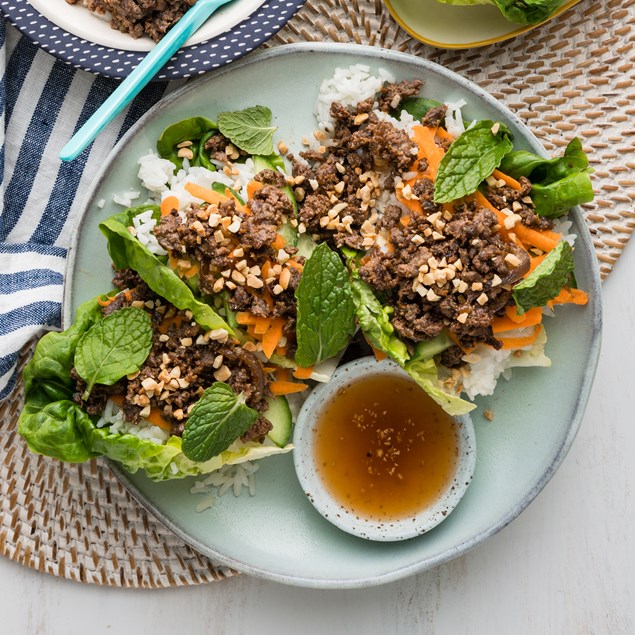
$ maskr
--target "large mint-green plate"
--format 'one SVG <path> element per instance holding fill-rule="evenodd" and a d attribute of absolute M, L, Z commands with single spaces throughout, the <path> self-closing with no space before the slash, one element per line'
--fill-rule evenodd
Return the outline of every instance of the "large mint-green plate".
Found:
<path fill-rule="evenodd" d="M 399 543 L 374 543 L 355 538 L 331 526 L 307 501 L 296 479 L 290 454 L 261 461 L 255 497 L 226 495 L 204 513 L 195 513 L 198 498 L 189 494 L 193 479 L 156 484 L 139 474 L 117 473 L 136 499 L 195 549 L 243 572 L 294 585 L 339 588 L 375 585 L 410 575 L 461 555 L 507 525 L 529 504 L 551 478 L 574 440 L 589 394 L 599 352 L 601 320 L 600 285 L 593 248 L 581 213 L 577 209 L 572 215 L 578 239 L 575 253 L 578 284 L 590 292 L 590 303 L 584 307 L 560 306 L 557 319 L 548 321 L 548 353 L 554 362 L 551 369 L 517 369 L 511 382 L 501 381 L 494 397 L 479 400 L 479 409 L 474 417 L 478 456 L 474 479 L 465 497 L 446 521 L 424 536 Z M 360 63 L 387 68 L 398 78 L 423 78 L 425 96 L 443 100 L 464 98 L 469 104 L 464 111 L 466 118 L 491 118 L 506 122 L 514 134 L 517 147 L 543 152 L 538 142 L 517 118 L 475 85 L 449 71 L 423 59 L 384 50 L 348 45 L 299 44 L 266 51 L 193 83 L 165 99 L 137 123 L 115 149 L 91 191 L 69 261 L 64 321 L 70 325 L 77 305 L 110 287 L 111 265 L 98 223 L 115 210 L 108 204 L 100 210 L 99 200 L 110 201 L 113 193 L 136 188 L 136 159 L 153 147 L 162 130 L 172 122 L 193 115 L 215 116 L 219 111 L 261 104 L 271 108 L 279 128 L 278 137 L 294 147 L 314 129 L 313 106 L 321 79 L 331 75 L 334 67 Z M 495 412 L 494 422 L 485 421 L 481 414 L 488 407 Z"/>

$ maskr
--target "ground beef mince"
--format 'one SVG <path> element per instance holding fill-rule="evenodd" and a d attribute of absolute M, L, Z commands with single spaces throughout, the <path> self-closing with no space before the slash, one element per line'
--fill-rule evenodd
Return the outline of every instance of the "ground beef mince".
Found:
<path fill-rule="evenodd" d="M 408 137 L 406 133 L 387 121 L 380 121 L 373 111 L 373 99 L 359 103 L 356 107 L 347 107 L 337 102 L 331 104 L 330 113 L 334 123 L 334 138 L 332 144 L 300 153 L 301 160 L 291 156 L 297 201 L 301 201 L 298 231 L 307 232 L 316 238 L 330 242 L 338 247 L 367 248 L 374 242 L 370 234 L 370 224 L 377 223 L 379 199 L 384 191 L 392 187 L 395 177 L 412 166 L 416 153 L 416 146 Z M 386 100 L 412 94 L 416 84 L 404 83 L 397 85 L 386 85 L 383 93 Z M 324 140 L 327 134 L 317 131 L 315 137 Z"/>
<path fill-rule="evenodd" d="M 500 235 L 495 214 L 473 202 L 454 205 L 454 212 L 433 205 L 434 184 L 424 177 L 413 186 L 412 191 L 420 194 L 425 215 L 410 214 L 405 210 L 398 216 L 395 210 L 381 220 L 390 238 L 383 244 L 375 244 L 362 259 L 359 273 L 362 278 L 385 295 L 387 303 L 394 308 L 392 323 L 398 335 L 410 343 L 432 339 L 447 328 L 464 348 L 482 341 L 499 349 L 501 343 L 494 337 L 491 327 L 492 318 L 504 308 L 511 298 L 509 282 L 518 268 L 525 265 L 515 245 L 505 242 Z M 447 361 L 456 366 L 456 361 L 447 356 Z"/>
<path fill-rule="evenodd" d="M 421 121 L 422 125 L 426 127 L 432 127 L 436 129 L 442 122 L 444 120 L 447 110 L 447 106 L 443 105 L 439 105 L 441 106 L 434 107 L 428 110 L 424 116 Z"/>
<path fill-rule="evenodd" d="M 70 4 L 85 4 L 89 10 L 99 15 L 108 17 L 112 28 L 131 35 L 135 39 L 143 36 L 147 36 L 158 42 L 172 26 L 195 4 L 196 0 L 65 0 Z"/>
<path fill-rule="evenodd" d="M 487 181 L 483 190 L 487 199 L 498 209 L 507 211 L 510 216 L 515 215 L 519 217 L 515 219 L 528 227 L 541 230 L 550 230 L 554 227 L 551 219 L 539 216 L 535 213 L 533 201 L 529 195 L 532 188 L 531 182 L 525 177 L 520 177 L 519 181 L 521 186 L 520 191 L 509 186 L 503 181 L 491 177 Z"/>
<path fill-rule="evenodd" d="M 158 242 L 169 254 L 171 265 L 185 280 L 196 274 L 199 291 L 204 294 L 217 296 L 222 293 L 230 310 L 264 318 L 285 318 L 285 325 L 295 322 L 296 308 L 295 292 L 299 283 L 304 260 L 296 255 L 297 248 L 280 244 L 279 230 L 285 222 L 297 223 L 294 206 L 285 190 L 288 184 L 285 175 L 271 169 L 264 169 L 253 178 L 260 186 L 255 188 L 247 205 L 237 204 L 233 199 L 218 205 L 192 204 L 182 211 L 173 210 L 153 229 Z M 295 350 L 295 331 L 285 332 L 288 350 Z"/>
<path fill-rule="evenodd" d="M 397 109 L 401 104 L 403 99 L 417 95 L 420 91 L 424 83 L 420 80 L 406 80 L 401 82 L 385 84 L 381 90 L 378 100 L 378 105 L 379 109 L 386 112 Z"/>
<path fill-rule="evenodd" d="M 206 388 L 218 380 L 227 383 L 236 394 L 242 393 L 248 405 L 263 414 L 267 408 L 267 379 L 261 363 L 252 351 L 238 345 L 230 339 L 226 330 L 220 329 L 205 332 L 194 320 L 190 312 L 177 310 L 174 306 L 160 299 L 130 269 L 116 273 L 114 283 L 123 291 L 101 310 L 104 315 L 112 313 L 111 307 L 123 308 L 129 306 L 142 308 L 150 314 L 154 328 L 151 352 L 140 370 L 111 386 L 95 385 L 87 401 L 82 398 L 86 385 L 73 368 L 71 376 L 76 382 L 75 400 L 91 415 L 99 415 L 104 409 L 107 399 L 113 395 L 122 395 L 124 399 L 122 408 L 125 420 L 135 423 L 149 413 L 150 408 L 158 409 L 166 422 L 170 424 L 172 434 L 181 435 L 189 412 Z M 272 426 L 264 415 L 244 434 L 245 439 L 262 441 Z"/>

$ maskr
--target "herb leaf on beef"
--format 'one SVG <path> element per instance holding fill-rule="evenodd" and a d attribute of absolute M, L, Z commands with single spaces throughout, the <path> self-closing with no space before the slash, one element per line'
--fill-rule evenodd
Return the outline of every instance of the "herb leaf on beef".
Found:
<path fill-rule="evenodd" d="M 570 282 L 574 267 L 573 250 L 567 241 L 562 240 L 528 276 L 514 287 L 512 294 L 518 308 L 518 314 L 521 315 L 533 307 L 545 306 L 548 301 L 556 297 L 561 289 Z"/>
<path fill-rule="evenodd" d="M 112 385 L 123 377 L 139 370 L 150 352 L 152 344 L 152 330 L 150 318 L 146 312 L 140 309 L 128 307 L 114 313 L 95 324 L 84 334 L 79 342 L 75 355 L 75 367 L 78 373 L 87 383 L 84 398 L 87 398 L 95 384 Z"/>
<path fill-rule="evenodd" d="M 441 161 L 435 183 L 435 191 L 434 202 L 439 203 L 452 202 L 475 192 L 481 182 L 489 176 L 500 164 L 504 156 L 513 148 L 508 129 L 503 125 L 486 120 L 479 122 L 465 132 L 452 143 Z"/>
<path fill-rule="evenodd" d="M 185 456 L 192 460 L 201 462 L 206 461 L 226 450 L 234 441 L 247 431 L 258 418 L 258 412 L 245 404 L 245 399 L 243 395 L 236 396 L 230 387 L 217 381 L 205 391 L 190 413 L 183 435 L 182 448 Z"/>
<path fill-rule="evenodd" d="M 314 251 L 306 263 L 300 283 L 296 291 L 297 307 L 297 337 L 298 345 L 295 360 L 302 367 L 308 367 L 334 356 L 347 345 L 350 337 L 355 331 L 355 309 L 347 272 L 339 256 L 329 248 L 326 243 L 322 243 Z"/>
<path fill-rule="evenodd" d="M 272 114 L 269 108 L 262 106 L 254 106 L 241 111 L 233 112 L 223 112 L 218 115 L 218 125 L 221 133 L 242 150 L 250 154 L 263 155 L 270 155 L 274 153 L 272 138 L 278 127 L 271 127 L 271 120 Z"/>

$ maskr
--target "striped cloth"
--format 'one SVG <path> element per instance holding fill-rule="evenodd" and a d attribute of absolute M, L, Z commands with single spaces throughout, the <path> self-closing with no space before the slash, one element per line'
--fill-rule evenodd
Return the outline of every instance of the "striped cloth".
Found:
<path fill-rule="evenodd" d="M 74 69 L 39 49 L 0 18 L 0 114 L 3 123 L 0 127 L 0 198 L 3 202 L 0 218 L 0 400 L 9 395 L 17 380 L 16 365 L 20 349 L 34 336 L 46 329 L 60 326 L 61 305 L 65 260 L 72 231 L 81 213 L 84 195 L 92 179 L 121 135 L 153 104 L 169 89 L 180 82 L 150 84 L 76 161 L 62 164 L 57 157 L 61 147 L 111 93 L 119 82 Z"/>

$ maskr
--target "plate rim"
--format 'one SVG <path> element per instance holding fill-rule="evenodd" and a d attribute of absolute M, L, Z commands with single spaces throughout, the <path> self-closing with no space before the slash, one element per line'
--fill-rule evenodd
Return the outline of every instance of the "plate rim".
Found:
<path fill-rule="evenodd" d="M 383 0 L 388 10 L 392 17 L 399 25 L 403 29 L 416 40 L 437 48 L 452 50 L 457 50 L 473 48 L 478 48 L 508 40 L 528 32 L 549 22 L 582 1 L 580 0 L 569 0 L 555 11 L 552 15 L 545 20 L 536 24 L 528 25 L 523 26 L 519 25 L 514 29 L 502 35 L 475 41 L 462 43 L 440 42 L 434 40 L 418 32 L 403 19 L 395 7 L 399 0 Z M 510 27 L 514 27 L 514 23 L 510 22 Z"/>
<path fill-rule="evenodd" d="M 142 494 L 127 472 L 117 464 L 107 459 L 108 464 L 124 487 L 140 505 L 193 549 L 216 562 L 253 576 L 293 586 L 326 589 L 342 589 L 363 588 L 385 584 L 428 570 L 466 553 L 506 527 L 533 501 L 551 479 L 568 453 L 579 429 L 590 394 L 599 358 L 602 326 L 602 306 L 599 267 L 589 266 L 589 296 L 594 300 L 589 304 L 591 329 L 589 353 L 590 362 L 573 405 L 565 436 L 553 459 L 529 492 L 496 523 L 443 553 L 382 573 L 362 579 L 356 578 L 336 580 L 272 572 L 234 557 L 224 555 L 188 535 L 186 529 L 168 517 Z M 547 152 L 534 134 L 520 118 L 478 85 L 440 64 L 412 55 L 383 48 L 354 44 L 302 42 L 260 51 L 230 67 L 224 67 L 176 90 L 165 97 L 141 117 L 137 122 L 120 140 L 107 157 L 84 198 L 83 211 L 72 235 L 66 265 L 62 309 L 62 327 L 68 329 L 71 312 L 70 284 L 73 279 L 77 243 L 90 206 L 115 156 L 124 150 L 145 122 L 169 107 L 182 96 L 236 68 L 261 63 L 273 58 L 301 51 L 330 55 L 349 54 L 373 59 L 376 64 L 383 60 L 408 63 L 419 67 L 422 71 L 431 70 L 450 78 L 463 88 L 467 88 L 496 109 L 501 111 L 523 131 L 527 140 L 539 154 L 547 157 Z M 580 207 L 576 205 L 571 212 L 580 228 L 575 247 L 590 264 L 597 261 L 591 237 Z"/>
<path fill-rule="evenodd" d="M 200 43 L 181 48 L 151 81 L 163 81 L 181 79 L 197 76 L 230 64 L 256 49 L 270 39 L 289 22 L 302 7 L 307 0 L 265 0 L 259 7 L 227 31 Z M 67 31 L 44 16 L 27 0 L 1 0 L 0 13 L 24 36 L 39 48 L 72 67 L 114 79 L 124 79 L 146 56 L 147 52 L 126 50 L 108 47 L 82 38 Z M 263 23 L 269 21 L 269 28 L 262 28 Z M 277 20 L 272 20 L 270 16 L 275 16 Z"/>

